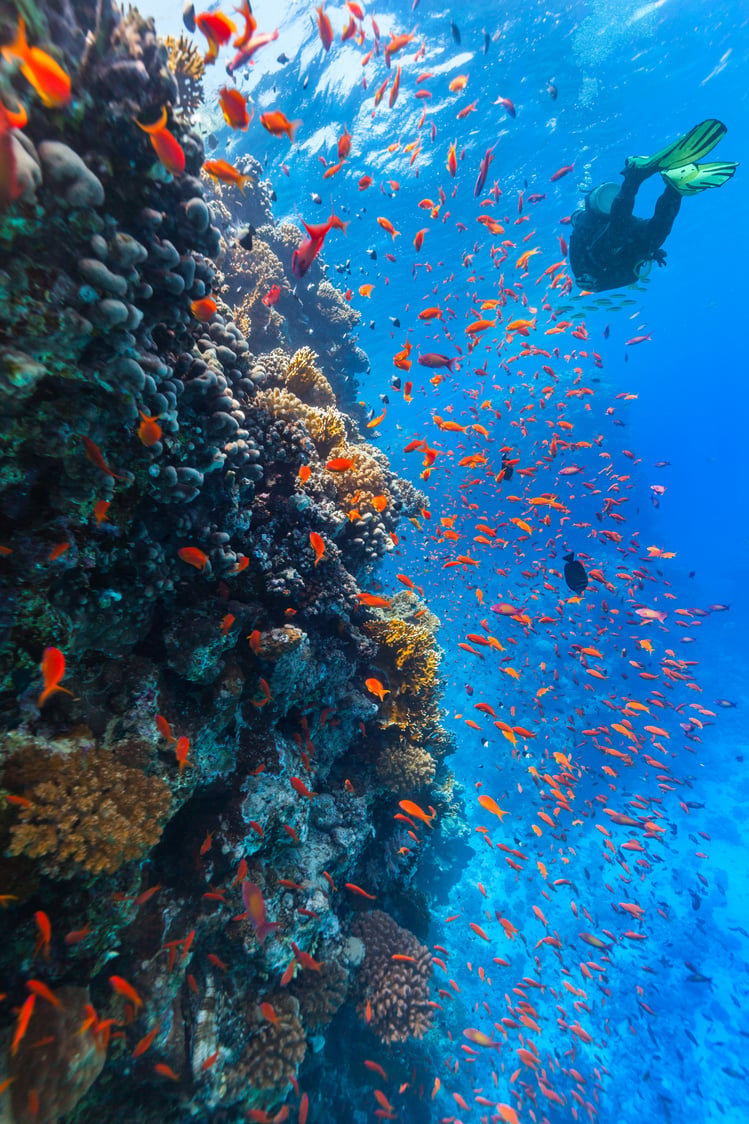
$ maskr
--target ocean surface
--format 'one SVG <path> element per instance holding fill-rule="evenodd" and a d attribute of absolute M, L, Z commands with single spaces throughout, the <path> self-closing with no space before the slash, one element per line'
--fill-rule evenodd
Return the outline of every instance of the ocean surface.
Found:
<path fill-rule="evenodd" d="M 354 1106 L 313 1097 L 309 1122 L 397 1118 L 404 1121 L 700 1122 L 742 1124 L 749 1120 L 749 892 L 745 831 L 749 816 L 749 752 L 744 725 L 749 704 L 749 468 L 746 315 L 749 11 L 741 0 L 579 0 L 444 6 L 387 2 L 365 8 L 365 43 L 339 41 L 348 11 L 326 5 L 335 38 L 323 52 L 312 4 L 252 4 L 259 31 L 278 29 L 278 37 L 234 76 L 256 111 L 245 134 L 227 128 L 217 105 L 227 52 L 207 76 L 196 129 L 217 139 L 211 157 L 256 157 L 275 191 L 278 220 L 323 222 L 332 209 L 349 227 L 329 232 L 322 253 L 329 278 L 363 315 L 357 336 L 371 363 L 358 392 L 367 419 L 385 416 L 365 434 L 429 499 L 422 517 L 400 527 L 398 548 L 377 571 L 370 591 L 390 596 L 413 582 L 439 619 L 446 720 L 458 746 L 449 763 L 468 829 L 459 879 L 448 884 L 425 867 L 413 887 L 431 900 L 435 1028 L 420 1045 L 414 1088 L 383 1084 L 392 1112 L 370 1096 Z M 569 217 L 594 185 L 619 179 L 626 156 L 652 154 L 709 116 L 724 121 L 728 132 L 711 159 L 738 161 L 737 175 L 722 187 L 685 198 L 666 245 L 668 263 L 635 287 L 584 296 L 568 279 Z M 258 116 L 275 108 L 300 121 L 294 145 L 263 130 Z M 143 2 L 161 34 L 181 33 L 182 5 Z M 589 584 L 578 598 L 566 584 L 564 555 L 583 561 Z M 639 191 L 635 212 L 647 218 L 663 185 L 657 175 Z M 345 126 L 352 136 L 351 154 L 339 172 L 324 179 Z M 409 1043 L 369 1056 L 408 1074 Z M 374 92 L 401 67 L 399 98 L 373 106 Z M 392 34 L 413 35 L 386 70 L 381 50 Z M 453 369 L 418 365 L 425 352 L 457 360 Z M 484 190 L 473 195 L 480 161 L 494 147 Z M 361 65 L 372 44 L 371 15 L 380 29 L 380 55 Z M 330 1071 L 355 1064 L 342 1041 Z M 411 344 L 409 371 L 392 361 Z M 488 214 L 503 230 L 493 234 L 477 221 Z M 497 322 L 467 335 L 479 316 Z M 515 473 L 502 479 L 502 448 Z M 446 164 L 455 141 L 455 175 Z"/>

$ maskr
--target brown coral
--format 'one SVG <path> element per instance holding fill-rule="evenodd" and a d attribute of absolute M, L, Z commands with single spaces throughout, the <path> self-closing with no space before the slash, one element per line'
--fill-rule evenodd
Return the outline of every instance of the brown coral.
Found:
<path fill-rule="evenodd" d="M 410 793 L 419 788 L 427 786 L 434 780 L 436 769 L 435 759 L 421 746 L 405 738 L 401 738 L 394 744 L 384 747 L 377 760 L 376 771 L 378 777 L 389 790 L 398 793 Z"/>
<path fill-rule="evenodd" d="M 310 406 L 323 407 L 335 406 L 336 398 L 331 386 L 315 362 L 317 357 L 310 347 L 303 347 L 295 352 L 288 364 L 285 373 L 285 382 L 288 390 Z"/>
<path fill-rule="evenodd" d="M 252 1011 L 248 1020 L 248 1041 L 232 1073 L 228 1077 L 230 1087 L 244 1088 L 247 1084 L 254 1090 L 267 1091 L 277 1095 L 287 1090 L 289 1074 L 294 1075 L 304 1059 L 306 1048 L 306 1041 L 304 1029 L 299 1018 L 299 1002 L 290 995 L 281 992 L 265 997 L 275 1011 L 276 1022 L 268 1021 L 258 1007 Z"/>
<path fill-rule="evenodd" d="M 359 975 L 362 997 L 356 1011 L 364 1021 L 368 1018 L 371 1030 L 385 1043 L 404 1042 L 411 1038 L 421 1038 L 432 1025 L 433 1009 L 429 996 L 429 982 L 431 974 L 431 955 L 411 931 L 401 928 L 387 913 L 373 909 L 357 918 L 353 926 L 353 933 L 362 939 L 367 951 Z M 407 956 L 409 960 L 393 960 L 394 955 Z"/>
<path fill-rule="evenodd" d="M 301 1011 L 305 1024 L 311 1031 L 329 1023 L 344 1002 L 347 990 L 348 976 L 346 969 L 334 961 L 321 961 L 319 972 L 301 972 L 294 981 L 293 990 L 299 1001 Z"/>
<path fill-rule="evenodd" d="M 68 878 L 83 870 L 95 876 L 117 870 L 123 863 L 138 858 L 158 842 L 171 802 L 170 788 L 159 778 L 122 764 L 112 752 L 93 748 L 85 752 L 77 751 L 67 755 L 46 753 L 41 757 L 18 754 L 8 763 L 3 783 L 21 792 L 30 803 L 18 808 L 17 821 L 11 827 L 10 855 L 24 855 L 41 860 L 41 868 L 52 877 Z"/>

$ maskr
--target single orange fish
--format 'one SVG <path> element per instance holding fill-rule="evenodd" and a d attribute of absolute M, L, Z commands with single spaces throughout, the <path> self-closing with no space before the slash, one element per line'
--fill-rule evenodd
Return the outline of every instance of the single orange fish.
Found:
<path fill-rule="evenodd" d="M 194 318 L 204 323 L 210 320 L 216 312 L 218 307 L 216 301 L 210 297 L 203 297 L 203 298 L 192 301 L 190 305 L 191 312 Z"/>
<path fill-rule="evenodd" d="M 94 506 L 94 514 L 97 525 L 99 525 L 106 520 L 108 508 L 110 507 L 112 501 L 102 500 L 97 501 Z"/>
<path fill-rule="evenodd" d="M 158 423 L 160 415 L 154 416 L 149 416 L 139 409 L 139 414 L 142 420 L 138 428 L 138 436 L 143 445 L 147 447 L 151 447 L 157 443 L 161 438 L 162 434 L 162 430 Z"/>
<path fill-rule="evenodd" d="M 192 763 L 187 760 L 190 748 L 190 740 L 185 736 L 181 736 L 177 741 L 175 745 L 175 753 L 176 759 L 179 764 L 179 774 L 181 775 L 185 764 L 189 765 Z"/>
<path fill-rule="evenodd" d="M 230 127 L 243 131 L 247 130 L 254 114 L 254 108 L 251 116 L 248 112 L 246 98 L 237 88 L 224 86 L 219 89 L 219 101 L 225 121 Z"/>
<path fill-rule="evenodd" d="M 178 552 L 178 557 L 183 561 L 201 571 L 204 570 L 209 560 L 207 555 L 201 550 L 195 547 L 182 547 Z"/>
<path fill-rule="evenodd" d="M 10 63 L 15 59 L 19 61 L 22 74 L 33 87 L 46 107 L 50 108 L 60 108 L 65 106 L 71 101 L 71 79 L 67 74 L 49 54 L 37 47 L 30 47 L 26 40 L 24 19 L 19 16 L 18 27 L 15 40 L 1 48 L 0 52 L 6 61 Z"/>
<path fill-rule="evenodd" d="M 325 468 L 330 471 L 341 472 L 346 471 L 354 467 L 354 463 L 353 459 L 340 457 L 336 457 L 326 462 Z"/>
<path fill-rule="evenodd" d="M 118 475 L 113 472 L 106 463 L 102 454 L 98 446 L 89 438 L 84 435 L 81 439 L 84 448 L 86 457 L 94 466 L 98 468 L 107 475 L 116 480 L 123 480 L 127 478 Z"/>
<path fill-rule="evenodd" d="M 238 187 L 244 195 L 246 185 L 254 182 L 254 176 L 247 174 L 243 174 L 233 166 L 223 159 L 204 161 L 203 170 L 210 176 L 216 180 L 228 184 L 232 184 Z"/>
<path fill-rule="evenodd" d="M 136 1010 L 143 1005 L 143 1001 L 129 982 L 117 975 L 109 976 L 109 981 L 114 991 L 129 1000 L 134 1006 Z"/>
<path fill-rule="evenodd" d="M 317 20 L 319 36 L 325 51 L 329 51 L 333 41 L 333 32 L 330 20 L 324 12 L 324 3 L 314 10 L 316 10 L 318 18 Z"/>
<path fill-rule="evenodd" d="M 302 122 L 299 120 L 290 121 L 283 112 L 279 110 L 266 112 L 260 116 L 260 121 L 264 128 L 274 136 L 287 135 L 290 142 L 294 144 L 295 134 L 297 129 Z"/>
<path fill-rule="evenodd" d="M 144 124 L 136 119 L 134 119 L 137 126 L 143 131 L 147 133 L 158 158 L 163 166 L 173 175 L 181 175 L 185 169 L 185 153 L 181 146 L 174 136 L 166 127 L 168 117 L 166 106 L 163 106 L 156 122 L 148 124 Z"/>
<path fill-rule="evenodd" d="M 315 532 L 311 532 L 309 536 L 309 540 L 315 554 L 315 567 L 316 567 L 325 554 L 325 542 L 319 534 Z"/>
<path fill-rule="evenodd" d="M 11 1046 L 11 1051 L 12 1057 L 16 1055 L 20 1043 L 26 1032 L 35 1005 L 36 997 L 32 992 L 24 1002 L 19 1013 L 16 1030 Z"/>
<path fill-rule="evenodd" d="M 73 692 L 58 685 L 65 674 L 65 657 L 59 649 L 54 647 L 45 648 L 41 664 L 41 668 L 44 684 L 44 688 L 37 701 L 37 705 L 41 708 L 52 694 L 59 691 L 72 695 Z"/>
<path fill-rule="evenodd" d="M 48 561 L 55 561 L 65 554 L 69 550 L 71 545 L 69 541 L 60 543 L 53 547 L 48 557 Z"/>
<path fill-rule="evenodd" d="M 380 680 L 376 678 L 367 678 L 365 681 L 365 685 L 370 692 L 378 697 L 383 702 L 386 694 L 390 693 L 389 689 L 384 688 L 384 687 Z"/>

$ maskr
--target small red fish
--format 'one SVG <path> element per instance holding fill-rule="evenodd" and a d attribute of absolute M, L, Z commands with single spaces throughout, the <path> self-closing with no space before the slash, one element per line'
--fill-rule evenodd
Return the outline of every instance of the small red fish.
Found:
<path fill-rule="evenodd" d="M 138 428 L 138 436 L 140 440 L 145 447 L 151 447 L 157 443 L 161 438 L 162 434 L 162 430 L 158 422 L 160 415 L 154 416 L 149 416 L 139 409 L 139 414 L 142 420 Z"/>
<path fill-rule="evenodd" d="M 204 297 L 197 300 L 193 300 L 190 305 L 191 312 L 194 318 L 203 323 L 209 322 L 216 312 L 218 307 L 216 301 L 210 297 Z"/>
<path fill-rule="evenodd" d="M 201 571 L 204 570 L 209 560 L 207 555 L 201 550 L 195 547 L 183 547 L 178 551 L 178 555 L 181 560 Z"/>
<path fill-rule="evenodd" d="M 315 554 L 315 561 L 314 565 L 317 566 L 319 562 L 325 555 L 325 542 L 319 534 L 315 532 L 311 532 L 309 536 L 309 540 Z"/>
<path fill-rule="evenodd" d="M 65 676 L 65 656 L 58 648 L 50 647 L 45 649 L 42 660 L 41 667 L 44 683 L 44 688 L 37 701 L 37 705 L 41 708 L 52 694 L 59 691 L 72 695 L 74 693 L 66 688 L 59 686 L 60 680 Z"/>
<path fill-rule="evenodd" d="M 267 294 L 262 299 L 262 303 L 268 307 L 274 306 L 279 300 L 281 292 L 280 288 L 277 284 L 273 284 L 270 288 Z"/>
<path fill-rule="evenodd" d="M 99 448 L 90 438 L 83 436 L 81 439 L 87 459 L 94 465 L 111 478 L 117 480 L 123 480 L 127 478 L 115 474 L 107 465 Z"/>
<path fill-rule="evenodd" d="M 71 101 L 71 79 L 51 56 L 38 47 L 29 47 L 26 40 L 24 19 L 19 16 L 16 38 L 13 42 L 2 47 L 0 52 L 7 62 L 11 62 L 15 59 L 19 61 L 21 72 L 37 93 L 45 106 L 49 108 L 62 108 Z"/>

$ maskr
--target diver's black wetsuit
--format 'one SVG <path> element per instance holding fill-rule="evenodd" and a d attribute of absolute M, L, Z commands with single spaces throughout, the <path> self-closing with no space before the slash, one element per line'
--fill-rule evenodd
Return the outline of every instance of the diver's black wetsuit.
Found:
<path fill-rule="evenodd" d="M 624 181 L 607 214 L 590 206 L 590 196 L 586 197 L 585 208 L 574 213 L 569 249 L 570 266 L 579 285 L 593 292 L 634 284 L 641 275 L 639 267 L 655 259 L 660 264 L 665 264 L 665 254 L 660 248 L 671 230 L 681 204 L 681 194 L 668 183 L 656 203 L 653 217 L 648 220 L 638 218 L 632 214 L 637 190 L 646 177 L 641 171 L 632 169 L 624 172 Z"/>

